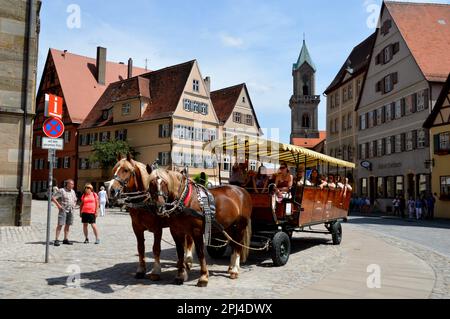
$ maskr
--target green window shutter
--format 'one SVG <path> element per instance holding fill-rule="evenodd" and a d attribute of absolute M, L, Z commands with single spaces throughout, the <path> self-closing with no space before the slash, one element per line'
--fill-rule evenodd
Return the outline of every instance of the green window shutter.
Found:
<path fill-rule="evenodd" d="M 437 134 L 433 136 L 434 142 L 434 154 L 437 154 L 440 150 L 440 136 L 441 135 Z"/>

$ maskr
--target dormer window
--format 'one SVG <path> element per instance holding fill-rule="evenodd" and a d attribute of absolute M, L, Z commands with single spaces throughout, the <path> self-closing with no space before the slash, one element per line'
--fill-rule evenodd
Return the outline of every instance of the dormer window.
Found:
<path fill-rule="evenodd" d="M 199 92 L 199 81 L 197 80 L 193 80 L 193 91 L 195 92 Z"/>
<path fill-rule="evenodd" d="M 131 110 L 131 104 L 129 103 L 126 103 L 122 104 L 122 115 L 125 116 L 130 114 Z"/>
<path fill-rule="evenodd" d="M 102 120 L 107 120 L 109 116 L 109 112 L 108 110 L 104 110 L 102 113 Z"/>

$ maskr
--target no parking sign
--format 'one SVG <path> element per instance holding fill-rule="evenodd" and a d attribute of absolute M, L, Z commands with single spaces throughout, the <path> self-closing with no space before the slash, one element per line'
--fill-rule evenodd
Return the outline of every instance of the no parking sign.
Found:
<path fill-rule="evenodd" d="M 52 138 L 58 138 L 62 136 L 64 132 L 65 128 L 63 122 L 58 118 L 50 118 L 45 121 L 43 126 L 43 130 L 47 137 Z"/>

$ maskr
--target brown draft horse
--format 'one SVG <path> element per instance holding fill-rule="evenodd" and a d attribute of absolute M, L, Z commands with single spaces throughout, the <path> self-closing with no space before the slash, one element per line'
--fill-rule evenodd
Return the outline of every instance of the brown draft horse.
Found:
<path fill-rule="evenodd" d="M 236 279 L 239 274 L 241 258 L 244 263 L 248 255 L 248 249 L 242 246 L 249 247 L 251 236 L 251 224 L 250 219 L 252 211 L 252 202 L 251 197 L 245 189 L 235 186 L 224 186 L 209 190 L 215 199 L 216 210 L 215 219 L 235 241 L 242 245 L 230 242 L 233 252 L 228 270 L 232 279 Z M 196 286 L 206 287 L 208 283 L 208 271 L 206 262 L 203 236 L 204 232 L 204 221 L 201 217 L 191 214 L 184 208 L 182 212 L 172 214 L 168 217 L 170 230 L 177 246 L 178 264 L 177 262 L 178 272 L 174 283 L 181 285 L 187 278 L 187 273 L 185 268 L 183 248 L 184 239 L 187 234 L 193 238 L 201 269 L 201 276 Z M 197 212 L 201 212 L 201 207 L 196 189 L 185 175 L 178 172 L 161 169 L 152 170 L 150 166 L 146 167 L 150 174 L 149 189 L 150 194 L 157 206 L 158 213 L 163 213 L 168 204 L 179 200 L 187 191 L 186 187 L 190 187 L 189 194 L 184 201 L 184 206 Z M 212 238 L 217 238 L 214 233 Z"/>
<path fill-rule="evenodd" d="M 139 264 L 136 274 L 136 279 L 144 279 L 146 274 L 145 249 L 145 242 L 144 231 L 151 231 L 154 235 L 153 253 L 154 259 L 154 264 L 149 278 L 154 281 L 160 280 L 161 272 L 160 254 L 161 252 L 161 241 L 163 228 L 169 227 L 168 220 L 157 216 L 156 212 L 152 212 L 142 208 L 130 208 L 129 210 L 132 221 L 132 225 L 137 241 L 137 248 L 139 256 Z M 149 187 L 149 176 L 145 164 L 135 161 L 128 154 L 127 158 L 122 159 L 118 158 L 118 163 L 114 166 L 113 171 L 114 177 L 111 189 L 116 197 L 125 192 L 146 192 Z M 193 238 L 187 237 L 185 242 L 186 248 L 186 268 L 191 269 L 193 258 L 192 254 Z"/>

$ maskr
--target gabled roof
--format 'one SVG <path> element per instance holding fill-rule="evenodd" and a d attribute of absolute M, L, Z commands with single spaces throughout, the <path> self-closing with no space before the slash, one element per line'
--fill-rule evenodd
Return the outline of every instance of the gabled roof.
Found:
<path fill-rule="evenodd" d="M 221 123 L 226 123 L 231 116 L 235 107 L 237 103 L 242 90 L 246 90 L 245 91 L 249 100 L 250 107 L 252 110 L 258 129 L 260 129 L 259 121 L 258 120 L 246 85 L 247 84 L 243 83 L 238 85 L 211 92 L 210 96 L 217 116 Z"/>
<path fill-rule="evenodd" d="M 134 121 L 145 121 L 170 117 L 175 112 L 182 95 L 188 79 L 196 60 L 187 62 L 155 71 L 127 80 L 112 83 L 106 90 L 79 129 L 82 129 L 104 126 L 112 123 L 112 115 L 106 120 L 103 119 L 103 111 L 111 108 L 113 103 L 120 100 L 129 98 L 140 97 L 148 99 L 148 106 L 142 117 Z"/>
<path fill-rule="evenodd" d="M 293 65 L 293 70 L 297 70 L 298 69 L 305 63 L 307 63 L 315 72 L 316 70 L 316 68 L 314 63 L 313 62 L 308 49 L 306 45 L 306 41 L 304 40 L 303 39 L 303 44 L 297 63 Z"/>
<path fill-rule="evenodd" d="M 446 4 L 422 3 L 418 3 L 386 1 L 383 5 L 388 10 L 423 74 L 428 81 L 440 82 L 444 82 L 447 78 L 450 68 L 450 5 Z"/>
<path fill-rule="evenodd" d="M 326 131 L 320 131 L 319 134 L 319 138 L 294 138 L 292 139 L 292 143 L 293 145 L 309 149 L 313 149 L 321 143 L 325 141 L 327 135 Z"/>
<path fill-rule="evenodd" d="M 96 77 L 96 59 L 78 55 L 54 49 L 50 49 L 48 58 L 53 60 L 64 97 L 65 102 L 71 121 L 78 124 L 83 122 L 93 107 L 110 83 L 127 78 L 128 66 L 123 64 L 111 62 L 107 62 L 106 69 L 105 85 L 98 84 Z M 149 72 L 141 68 L 133 67 L 133 74 L 137 75 Z M 37 94 L 42 94 L 42 91 Z"/>
<path fill-rule="evenodd" d="M 439 96 L 433 109 L 431 113 L 425 122 L 423 126 L 424 128 L 428 128 L 428 129 L 434 126 L 435 121 L 438 115 L 440 114 L 441 110 L 444 106 L 445 101 L 447 100 L 448 105 L 450 105 L 450 100 L 449 102 L 448 98 L 450 94 L 450 72 L 448 76 L 448 77 Z M 443 119 L 444 122 L 449 119 Z"/>
<path fill-rule="evenodd" d="M 327 94 L 336 89 L 344 83 L 365 71 L 367 71 L 370 61 L 371 56 L 375 42 L 376 38 L 376 32 L 372 34 L 362 42 L 355 47 L 354 48 L 341 68 L 334 79 L 328 87 L 324 93 Z M 350 77 L 346 77 L 347 74 Z"/>
<path fill-rule="evenodd" d="M 239 96 L 244 88 L 245 84 L 240 84 L 234 86 L 215 91 L 211 92 L 210 96 L 215 110 L 218 118 L 220 122 L 225 123 L 230 117 L 238 101 Z"/>

